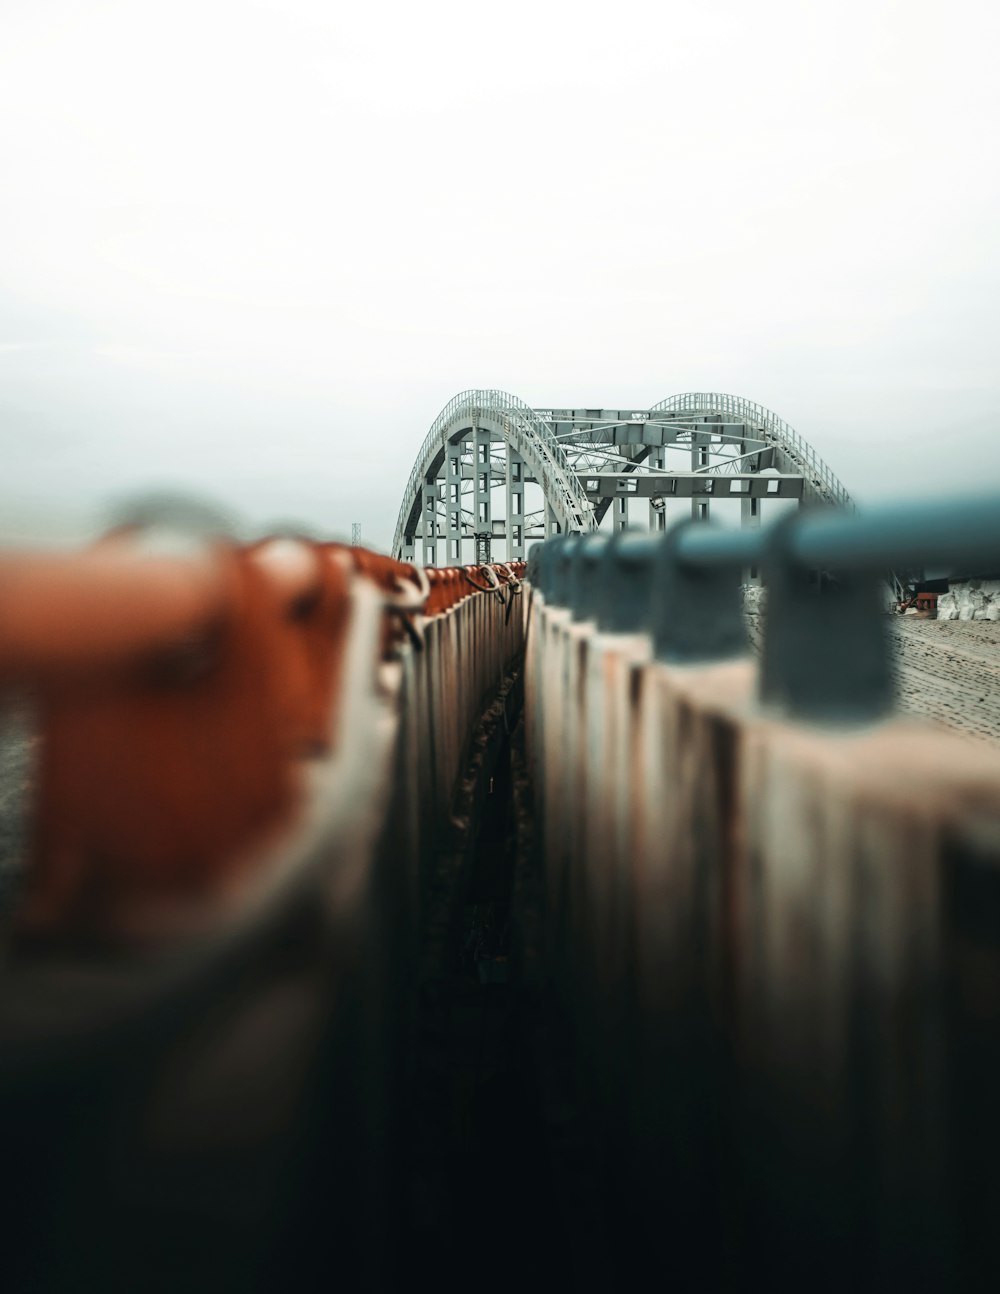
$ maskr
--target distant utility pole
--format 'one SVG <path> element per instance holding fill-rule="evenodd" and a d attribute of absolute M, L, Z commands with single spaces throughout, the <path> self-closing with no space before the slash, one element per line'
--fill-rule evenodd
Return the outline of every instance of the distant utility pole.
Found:
<path fill-rule="evenodd" d="M 352 546 L 360 546 L 361 538 L 361 522 L 353 522 L 351 529 L 351 542 Z"/>

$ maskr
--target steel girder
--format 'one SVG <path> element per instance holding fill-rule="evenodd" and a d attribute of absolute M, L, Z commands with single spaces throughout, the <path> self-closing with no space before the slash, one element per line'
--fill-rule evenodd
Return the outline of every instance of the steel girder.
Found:
<path fill-rule="evenodd" d="M 854 512 L 856 508 L 847 490 L 833 472 L 805 440 L 771 410 L 738 396 L 722 393 L 685 393 L 672 396 L 651 407 L 650 413 L 668 413 L 674 416 L 702 417 L 720 415 L 735 423 L 745 425 L 749 433 L 754 431 L 788 460 L 788 466 L 776 461 L 776 468 L 801 473 L 804 479 L 804 497 L 810 501 L 831 503 Z"/>
<path fill-rule="evenodd" d="M 801 477 L 803 503 L 827 502 L 854 512 L 855 506 L 843 484 L 807 442 L 771 410 L 742 397 L 724 393 L 685 393 L 671 396 L 641 412 L 565 410 L 534 410 L 511 394 L 495 390 L 467 390 L 454 397 L 440 413 L 425 438 L 407 484 L 393 539 L 393 555 L 402 556 L 405 536 L 414 536 L 420 523 L 424 485 L 436 482 L 446 463 L 446 446 L 461 440 L 477 426 L 492 431 L 522 455 L 530 475 L 541 485 L 545 501 L 564 533 L 597 529 L 610 500 L 589 498 L 580 478 L 601 473 L 592 457 L 604 457 L 604 471 L 613 470 L 608 459 L 620 462 L 620 471 L 645 473 L 651 448 L 665 445 L 675 423 L 692 420 L 679 434 L 692 439 L 720 422 L 740 431 L 733 434 L 750 452 L 696 469 L 707 473 L 757 471 L 766 466 Z M 553 430 L 567 417 L 576 415 L 585 423 L 576 434 Z"/>
<path fill-rule="evenodd" d="M 554 437 L 550 428 L 529 405 L 508 393 L 496 390 L 468 390 L 454 397 L 439 414 L 424 440 L 407 484 L 394 535 L 392 550 L 394 555 L 402 555 L 405 537 L 414 534 L 421 514 L 422 491 L 425 484 L 436 482 L 446 457 L 446 445 L 462 438 L 475 427 L 486 428 L 499 435 L 522 456 L 531 474 L 541 487 L 546 501 L 564 533 L 582 532 L 597 528 L 593 510 L 564 449 Z"/>

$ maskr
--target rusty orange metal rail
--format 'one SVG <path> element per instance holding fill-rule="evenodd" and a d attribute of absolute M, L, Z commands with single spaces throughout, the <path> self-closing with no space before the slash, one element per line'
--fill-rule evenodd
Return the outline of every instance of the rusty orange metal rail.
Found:
<path fill-rule="evenodd" d="M 450 706 L 435 704 L 431 718 L 443 747 L 433 764 L 438 805 L 444 805 L 471 710 L 484 699 L 483 669 L 500 670 L 516 646 L 511 632 L 492 640 L 481 604 L 494 604 L 494 592 L 478 593 L 462 570 L 428 571 L 358 548 L 280 537 L 243 547 L 216 542 L 176 554 L 145 547 L 142 534 L 126 532 L 77 554 L 0 557 L 0 682 L 30 691 L 42 736 L 26 889 L 17 924 L 22 933 L 121 927 L 133 916 L 175 915 L 178 903 L 205 899 L 254 872 L 267 848 L 293 833 L 306 796 L 306 760 L 326 757 L 341 743 L 364 745 L 364 734 L 345 732 L 341 717 L 360 668 L 374 669 L 377 661 L 398 661 L 432 638 L 425 657 L 434 681 L 411 669 L 413 690 L 425 687 Z M 369 663 L 346 665 L 364 615 L 362 589 L 377 605 L 378 630 Z M 499 566 L 487 574 L 500 587 L 516 583 L 516 572 Z M 426 698 L 407 695 L 400 703 L 423 706 Z"/>
<path fill-rule="evenodd" d="M 0 557 L 0 690 L 24 698 L 38 739 L 28 798 L 27 857 L 8 927 L 0 991 L 0 1125 L 7 1163 L 22 1188 L 8 1220 L 18 1240 L 7 1252 L 7 1275 L 16 1289 L 257 1289 L 275 1263 L 285 1273 L 324 1269 L 330 1217 L 337 1219 L 337 1267 L 375 1288 L 392 1282 L 394 1128 L 406 1100 L 400 1090 L 419 910 L 419 868 L 450 828 L 449 814 L 479 717 L 520 665 L 524 623 L 519 594 L 523 564 L 427 570 L 354 547 L 279 535 L 246 545 L 126 526 L 82 553 Z M 313 1200 L 330 1214 L 302 1232 Z M 183 1216 L 176 1252 L 162 1229 Z"/>

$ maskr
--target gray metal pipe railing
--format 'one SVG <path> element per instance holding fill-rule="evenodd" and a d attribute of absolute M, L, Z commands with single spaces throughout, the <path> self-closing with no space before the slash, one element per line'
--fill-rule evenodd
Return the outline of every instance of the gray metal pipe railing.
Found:
<path fill-rule="evenodd" d="M 785 552 L 789 559 L 810 568 L 880 572 L 904 565 L 921 565 L 925 563 L 964 564 L 993 560 L 1000 564 L 1000 497 L 994 494 L 964 501 L 942 500 L 885 504 L 855 516 L 833 510 L 802 512 L 788 525 Z M 688 529 L 678 544 L 678 557 L 695 566 L 735 565 L 740 566 L 760 565 L 765 561 L 770 537 L 778 528 L 774 526 L 755 530 L 727 531 L 704 526 Z"/>
<path fill-rule="evenodd" d="M 928 562 L 958 565 L 995 561 L 1000 568 L 1000 496 L 988 495 L 960 502 L 939 500 L 886 504 L 860 514 L 848 514 L 833 509 L 798 513 L 792 522 L 752 529 L 726 529 L 708 524 L 685 525 L 677 539 L 676 558 L 694 568 L 761 566 L 766 562 L 772 539 L 779 530 L 785 532 L 784 556 L 801 566 L 817 569 L 881 572 L 901 566 L 917 566 Z M 627 531 L 619 541 L 636 560 L 654 556 L 664 539 L 660 536 Z"/>
<path fill-rule="evenodd" d="M 613 535 L 557 536 L 530 554 L 528 577 L 549 604 L 567 606 L 575 620 L 592 620 L 604 633 L 650 633 L 656 658 L 669 663 L 704 662 L 728 659 L 748 651 L 740 585 L 742 571 L 758 569 L 768 594 L 760 680 L 761 699 L 802 718 L 865 721 L 892 710 L 895 700 L 894 667 L 885 629 L 883 581 L 893 567 L 956 566 L 978 575 L 1000 567 L 1000 495 L 959 500 L 892 503 L 856 515 L 834 510 L 805 510 L 760 529 L 731 530 L 688 519 L 662 534 L 623 532 Z"/>
<path fill-rule="evenodd" d="M 764 528 L 728 529 L 704 523 L 681 522 L 675 529 L 675 559 L 694 569 L 764 567 L 777 550 L 778 535 L 782 559 L 808 569 L 878 573 L 902 566 L 918 566 L 930 562 L 943 565 L 1000 564 L 1000 495 L 994 494 L 963 500 L 907 502 L 881 505 L 859 515 L 832 510 L 808 510 Z M 556 569 L 557 552 L 580 541 L 578 536 L 557 536 L 543 547 L 552 555 L 538 557 L 536 583 L 540 574 L 543 594 L 548 577 L 556 581 L 553 591 L 561 598 L 568 593 L 570 549 L 562 552 L 563 568 Z M 614 543 L 621 558 L 637 562 L 653 559 L 665 543 L 665 536 L 625 531 L 611 542 L 603 536 L 586 537 L 587 545 Z"/>
<path fill-rule="evenodd" d="M 606 1224 L 616 1255 L 642 1252 L 632 1285 L 659 1255 L 663 1216 L 672 1217 L 680 1259 L 710 1287 L 724 1287 L 734 1271 L 761 1271 L 775 1290 L 798 1290 L 823 1261 L 824 1286 L 875 1288 L 904 1269 L 911 1288 L 971 1290 L 992 1261 L 992 1223 L 999 1210 L 1000 1115 L 993 1078 L 1000 1067 L 1000 997 L 983 986 L 1000 982 L 1000 753 L 913 718 L 874 723 L 892 710 L 895 648 L 884 578 L 892 564 L 952 563 L 962 574 L 1000 572 L 1000 497 L 878 507 L 859 517 L 803 511 L 760 531 L 730 531 L 687 520 L 667 532 L 557 537 L 529 553 L 532 593 L 525 681 L 525 733 L 534 782 L 533 837 L 544 907 L 543 982 L 553 1018 L 568 1022 L 552 1045 L 573 1058 L 584 1104 L 604 1133 L 622 1198 Z M 761 659 L 750 655 L 741 579 L 755 564 L 767 587 Z M 910 677 L 918 711 L 933 698 L 927 673 Z M 989 684 L 969 668 L 969 709 Z"/>

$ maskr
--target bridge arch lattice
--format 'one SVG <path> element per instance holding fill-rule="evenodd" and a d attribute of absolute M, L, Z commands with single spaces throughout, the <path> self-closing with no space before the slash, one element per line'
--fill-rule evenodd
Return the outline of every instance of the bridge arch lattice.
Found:
<path fill-rule="evenodd" d="M 663 528 L 672 500 L 689 499 L 692 517 L 708 519 L 710 508 L 730 497 L 742 500 L 742 524 L 758 525 L 765 498 L 796 500 L 800 504 L 824 503 L 855 510 L 848 491 L 810 444 L 772 410 L 740 396 L 715 392 L 683 392 L 641 409 L 566 408 L 534 409 L 510 393 L 475 388 L 459 393 L 443 408 L 424 439 L 406 487 L 393 541 L 393 555 L 431 565 L 462 562 L 463 540 L 475 536 L 479 556 L 494 538 L 505 540 L 507 558 L 523 558 L 526 540 L 558 531 L 578 532 L 596 529 L 612 507 L 616 530 L 630 524 L 629 508 L 644 499 L 649 503 L 649 527 Z M 530 514 L 524 510 L 524 482 L 541 486 L 543 508 Z M 507 516 L 494 519 L 490 493 L 506 484 Z"/>
<path fill-rule="evenodd" d="M 574 471 L 569 457 L 546 422 L 525 402 L 508 393 L 497 390 L 472 389 L 459 393 L 444 407 L 427 433 L 407 483 L 393 539 L 393 554 L 413 556 L 418 526 L 422 526 L 424 561 L 433 564 L 439 539 L 461 542 L 462 525 L 456 534 L 450 523 L 440 530 L 440 503 L 448 504 L 437 479 L 449 457 L 449 446 L 461 448 L 467 438 L 482 444 L 482 436 L 506 442 L 509 459 L 522 462 L 542 489 L 546 506 L 556 527 L 567 532 L 591 530 L 595 527 L 593 508 Z M 492 480 L 492 466 L 487 464 L 487 490 L 480 489 L 478 463 L 462 463 L 463 455 L 453 450 L 450 457 L 461 465 L 458 481 L 444 480 L 444 489 L 461 488 L 468 469 L 476 488 L 471 491 L 478 506 L 487 495 L 487 515 L 483 521 L 474 516 L 472 526 L 490 524 L 488 495 Z M 521 557 L 524 549 L 524 528 L 519 543 L 508 542 L 508 557 Z M 508 496 L 524 493 L 510 488 L 511 473 L 508 467 Z M 449 523 L 458 510 L 445 508 Z"/>
<path fill-rule="evenodd" d="M 739 396 L 723 393 L 684 393 L 671 396 L 652 406 L 650 413 L 667 413 L 677 417 L 704 417 L 717 415 L 761 433 L 763 439 L 770 442 L 787 461 L 787 467 L 804 475 L 805 495 L 818 501 L 856 510 L 850 495 L 838 478 L 812 447 L 793 428 L 770 409 Z"/>

